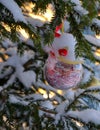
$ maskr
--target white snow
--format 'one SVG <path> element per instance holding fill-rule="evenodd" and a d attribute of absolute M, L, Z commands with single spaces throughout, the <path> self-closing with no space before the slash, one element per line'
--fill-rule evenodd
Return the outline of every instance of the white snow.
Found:
<path fill-rule="evenodd" d="M 21 68 L 23 67 L 19 66 L 20 64 L 20 57 L 16 55 L 14 55 L 9 58 L 8 59 L 5 63 L 7 65 L 15 67 L 17 66 L 21 67 Z"/>
<path fill-rule="evenodd" d="M 28 101 L 24 101 L 23 98 L 19 97 L 15 95 L 10 94 L 9 97 L 9 102 L 12 103 L 17 104 L 21 104 L 25 106 L 26 106 L 30 103 Z"/>
<path fill-rule="evenodd" d="M 13 43 L 7 38 L 3 40 L 5 41 L 2 42 L 3 47 L 6 48 L 11 47 L 9 46 L 13 47 L 14 45 L 14 43 Z"/>
<path fill-rule="evenodd" d="M 78 0 L 71 0 L 71 2 L 77 5 L 80 5 L 80 1 Z M 65 2 L 70 2 L 67 0 L 62 0 Z"/>
<path fill-rule="evenodd" d="M 79 100 L 78 98 L 79 104 L 80 106 L 84 106 L 87 107 L 88 106 L 86 102 L 83 100 L 79 98 Z"/>
<path fill-rule="evenodd" d="M 97 111 L 93 109 L 85 109 L 87 110 L 79 111 L 70 111 L 65 115 L 76 118 L 77 120 L 77 118 L 81 120 L 86 123 L 90 123 L 88 122 L 95 123 L 97 125 L 99 125 L 100 123 L 100 111 Z"/>
<path fill-rule="evenodd" d="M 74 7 L 75 11 L 81 15 L 85 15 L 88 14 L 88 11 L 79 5 L 78 5 Z"/>
<path fill-rule="evenodd" d="M 71 101 L 72 100 L 75 98 L 75 91 L 71 89 L 67 90 L 65 93 L 65 90 L 63 96 L 67 99 Z"/>
<path fill-rule="evenodd" d="M 28 51 L 24 51 L 23 55 L 21 56 L 20 57 L 21 64 L 25 64 L 28 60 L 33 59 L 34 59 L 34 53 L 35 55 L 34 51 L 30 50 Z"/>
<path fill-rule="evenodd" d="M 89 91 L 93 91 L 100 90 L 100 85 L 96 85 L 98 86 L 92 86 L 87 89 Z"/>
<path fill-rule="evenodd" d="M 89 81 L 91 76 L 91 72 L 85 69 L 84 70 L 84 71 L 82 79 L 82 83 L 85 83 Z"/>
<path fill-rule="evenodd" d="M 46 101 L 41 102 L 41 106 L 49 109 L 53 109 L 54 108 L 51 101 L 48 100 Z"/>
<path fill-rule="evenodd" d="M 0 77 L 1 79 L 8 75 L 10 75 L 13 71 L 13 69 L 12 68 L 8 68 L 6 72 L 0 74 Z"/>
<path fill-rule="evenodd" d="M 59 121 L 61 116 L 64 114 L 65 110 L 65 108 L 69 105 L 69 101 L 67 100 L 66 100 L 62 102 L 55 108 L 55 110 L 57 113 L 55 116 L 55 122 L 53 123 L 58 124 L 58 120 Z"/>
<path fill-rule="evenodd" d="M 25 52 L 23 57 L 23 58 L 19 56 L 18 56 L 15 54 L 9 58 L 8 59 L 6 62 L 2 63 L 1 62 L 0 71 L 1 71 L 4 66 L 11 66 L 15 68 L 15 77 L 17 77 L 22 83 L 25 87 L 31 87 L 31 85 L 35 82 L 36 78 L 36 76 L 35 72 L 30 70 L 31 71 L 24 71 L 24 69 L 23 64 L 29 60 L 33 55 L 30 55 L 34 53 L 30 53 L 30 51 L 29 50 L 29 55 L 30 54 L 28 57 L 28 52 L 26 53 Z M 6 71 L 5 75 L 7 73 Z M 26 57 L 25 55 L 26 54 Z"/>
<path fill-rule="evenodd" d="M 12 13 L 14 18 L 16 22 L 19 21 L 23 21 L 21 22 L 27 23 L 27 22 L 24 17 L 22 13 L 22 10 L 21 9 L 14 0 L 0 0 L 0 3 L 4 5 L 10 12 L 11 10 L 11 14 Z"/>
<path fill-rule="evenodd" d="M 78 0 L 71 0 L 72 3 L 76 4 L 76 6 L 74 6 L 75 11 L 81 15 L 85 15 L 88 14 L 88 11 L 82 7 L 80 1 Z"/>
<path fill-rule="evenodd" d="M 17 48 L 15 47 L 11 48 L 13 47 L 9 47 L 6 51 L 5 53 L 8 55 L 12 56 L 17 54 Z"/>
<path fill-rule="evenodd" d="M 37 88 L 41 86 L 42 86 L 43 89 L 46 89 L 46 91 L 50 91 L 50 90 L 54 92 L 58 91 L 57 90 L 49 85 L 44 84 L 42 81 L 39 81 L 34 84 L 38 87 Z"/>
<path fill-rule="evenodd" d="M 24 99 L 30 99 L 28 100 L 32 99 L 33 101 L 38 100 L 43 100 L 44 98 L 42 97 L 44 96 L 38 93 L 34 93 L 36 94 L 30 94 L 24 97 Z"/>
<path fill-rule="evenodd" d="M 17 77 L 21 82 L 21 84 L 22 82 L 25 87 L 31 87 L 32 83 L 34 83 L 36 79 L 36 74 L 32 71 L 28 71 L 22 72 L 21 70 L 19 74 L 19 70 L 18 73 L 16 71 L 17 75 Z"/>
<path fill-rule="evenodd" d="M 5 89 L 11 85 L 12 85 L 15 80 L 15 74 L 12 74 L 8 81 L 7 82 L 7 83 L 2 86 L 0 86 L 0 90 L 1 92 L 4 88 Z"/>
<path fill-rule="evenodd" d="M 78 0 L 71 0 L 71 2 L 75 4 L 74 9 L 77 13 L 81 15 L 85 15 L 88 14 L 88 11 L 81 6 L 81 2 Z M 66 0 L 64 0 L 64 2 L 69 2 Z M 77 20 L 78 20 L 78 19 L 77 18 Z"/>
<path fill-rule="evenodd" d="M 98 80 L 99 79 L 98 81 L 100 82 L 100 73 L 97 72 L 100 72 L 100 65 L 97 65 L 94 67 L 95 71 L 95 76 Z"/>
<path fill-rule="evenodd" d="M 68 106 L 69 102 L 70 101 L 66 100 L 64 101 L 57 106 L 55 110 L 56 110 L 57 113 L 64 113 L 65 108 Z"/>
<path fill-rule="evenodd" d="M 64 32 L 69 32 L 70 28 L 70 25 L 68 21 L 66 20 L 64 20 Z"/>
<path fill-rule="evenodd" d="M 100 20 L 96 18 L 94 18 L 92 22 L 94 24 L 98 26 L 99 28 L 100 26 Z"/>
<path fill-rule="evenodd" d="M 94 45 L 97 45 L 95 46 L 100 47 L 100 39 L 97 39 L 96 37 L 89 35 L 85 35 L 84 33 L 84 36 L 86 40 Z"/>
<path fill-rule="evenodd" d="M 88 95 L 89 95 L 100 101 L 100 94 L 99 93 L 95 93 L 93 94 L 89 93 Z"/>
<path fill-rule="evenodd" d="M 76 4 L 76 5 L 80 5 L 80 1 L 78 0 L 72 0 L 70 1 Z"/>
<path fill-rule="evenodd" d="M 38 19 L 33 19 L 29 17 L 26 17 L 26 20 L 35 27 L 36 26 L 40 27 L 43 26 L 44 22 Z"/>

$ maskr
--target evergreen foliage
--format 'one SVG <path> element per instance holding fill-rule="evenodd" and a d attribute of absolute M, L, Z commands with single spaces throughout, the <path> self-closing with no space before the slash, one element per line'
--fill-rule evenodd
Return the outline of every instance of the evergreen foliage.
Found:
<path fill-rule="evenodd" d="M 93 130 L 100 130 L 100 123 L 98 123 L 100 117 L 98 113 L 97 119 L 98 121 L 94 121 L 96 118 L 92 116 L 91 111 L 87 116 L 91 115 L 92 119 L 88 121 L 79 116 L 74 116 L 75 112 L 84 112 L 84 114 L 89 110 L 93 110 L 95 113 L 100 111 L 100 85 L 99 81 L 100 75 L 99 76 L 100 70 L 100 57 L 95 55 L 95 51 L 99 50 L 100 45 L 92 43 L 85 37 L 84 32 L 86 28 L 90 28 L 94 34 L 94 38 L 96 34 L 100 34 L 100 17 L 98 13 L 100 9 L 100 0 L 80 0 L 82 12 L 75 8 L 76 4 L 75 0 L 15 0 L 16 3 L 20 9 L 21 9 L 26 21 L 20 19 L 16 20 L 12 11 L 2 4 L 2 0 L 0 0 L 0 58 L 0 129 L 13 130 L 26 130 L 26 128 L 29 130 Z M 44 68 L 45 62 L 48 57 L 43 48 L 47 44 L 52 44 L 54 37 L 54 33 L 55 27 L 61 23 L 63 19 L 68 20 L 70 27 L 67 32 L 72 33 L 75 37 L 77 41 L 75 52 L 76 56 L 80 56 L 84 58 L 83 70 L 84 72 L 83 78 L 81 83 L 73 89 L 66 90 L 66 91 L 54 89 L 54 88 L 47 84 L 44 74 Z M 33 13 L 42 15 L 46 10 L 49 4 L 52 4 L 54 8 L 54 13 L 50 22 L 45 22 L 42 26 L 34 25 L 34 18 L 32 22 L 27 21 L 30 17 L 29 12 L 26 7 L 29 3 L 34 4 L 34 8 L 32 8 Z M 19 30 L 24 28 L 28 36 L 28 39 L 23 38 Z M 99 22 L 93 22 L 94 19 L 99 20 Z M 100 44 L 100 39 L 98 40 Z"/>

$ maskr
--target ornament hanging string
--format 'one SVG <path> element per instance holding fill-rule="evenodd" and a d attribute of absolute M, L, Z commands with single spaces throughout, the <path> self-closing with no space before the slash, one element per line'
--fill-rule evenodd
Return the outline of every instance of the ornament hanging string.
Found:
<path fill-rule="evenodd" d="M 62 22 L 62 25 L 61 32 L 64 33 L 64 22 Z"/>

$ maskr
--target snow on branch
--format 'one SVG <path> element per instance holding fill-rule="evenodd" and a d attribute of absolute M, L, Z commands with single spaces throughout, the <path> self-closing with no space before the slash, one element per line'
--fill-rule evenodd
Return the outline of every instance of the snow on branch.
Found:
<path fill-rule="evenodd" d="M 81 6 L 81 4 L 79 0 L 71 0 L 72 3 L 76 4 L 75 8 L 74 6 L 75 11 L 81 15 L 85 15 L 88 14 L 88 11 Z"/>
<path fill-rule="evenodd" d="M 23 98 L 13 95 L 9 95 L 9 102 L 15 104 L 21 104 L 25 106 L 29 105 L 29 102 L 24 100 L 23 99 Z"/>
<path fill-rule="evenodd" d="M 22 83 L 26 88 L 31 86 L 35 81 L 36 77 L 36 75 L 34 71 L 28 71 L 24 72 L 17 69 L 19 71 L 15 72 L 17 73 L 17 77 Z M 19 72 L 21 73 L 18 73 Z"/>
<path fill-rule="evenodd" d="M 92 22 L 92 23 L 96 25 L 100 28 L 100 20 L 96 18 L 94 18 Z"/>
<path fill-rule="evenodd" d="M 14 0 L 0 0 L 0 3 L 4 5 L 13 15 L 14 18 L 16 22 L 19 21 L 23 21 L 21 22 L 27 23 L 27 22 L 24 17 L 22 13 L 22 10 L 21 9 Z"/>
<path fill-rule="evenodd" d="M 75 4 L 74 9 L 79 15 L 87 15 L 88 13 L 88 11 L 81 6 L 81 4 L 79 0 L 71 0 L 71 2 Z M 67 3 L 68 2 L 70 1 L 67 0 L 62 0 Z"/>
<path fill-rule="evenodd" d="M 1 63 L 0 68 L 0 73 L 4 67 L 9 66 L 10 66 L 15 69 L 15 77 L 19 79 L 19 80 L 25 87 L 29 87 L 35 82 L 36 76 L 35 72 L 31 70 L 27 71 L 25 71 L 24 65 L 30 58 L 34 57 L 34 53 L 31 53 L 31 51 L 27 52 L 26 54 L 26 51 L 22 57 L 21 55 L 21 57 L 16 54 L 8 58 L 6 62 Z M 6 74 L 11 72 L 7 71 L 4 73 L 4 75 L 8 75 Z M 1 78 L 3 75 L 0 76 Z"/>
<path fill-rule="evenodd" d="M 100 111 L 98 111 L 91 109 L 85 109 L 87 110 L 79 111 L 69 111 L 66 115 L 80 120 L 85 123 L 91 123 L 89 122 L 96 124 L 96 125 L 100 125 Z"/>
<path fill-rule="evenodd" d="M 84 74 L 82 79 L 82 83 L 84 83 L 88 82 L 91 78 L 91 72 L 86 69 L 84 69 Z M 91 69 L 91 68 L 90 67 L 90 69 Z"/>
<path fill-rule="evenodd" d="M 91 43 L 95 46 L 100 47 L 100 39 L 95 38 L 95 37 L 90 35 L 86 35 L 84 34 L 85 39 L 89 42 Z"/>
<path fill-rule="evenodd" d="M 30 94 L 25 96 L 23 99 L 27 100 L 31 100 L 35 101 L 40 100 L 44 100 L 44 98 L 42 94 L 36 93 L 34 94 Z"/>
<path fill-rule="evenodd" d="M 90 91 L 88 92 L 93 91 L 98 91 L 99 90 L 100 92 L 100 85 L 96 85 L 98 86 L 93 86 L 89 87 L 86 91 Z"/>
<path fill-rule="evenodd" d="M 9 75 L 13 73 L 13 69 L 11 68 L 9 68 L 6 72 L 0 73 L 0 79 L 2 79 L 6 77 L 8 75 Z"/>
<path fill-rule="evenodd" d="M 56 112 L 60 113 L 64 113 L 65 109 L 69 104 L 69 102 L 70 101 L 66 100 L 64 101 L 56 107 Z"/>
<path fill-rule="evenodd" d="M 70 1 L 76 4 L 76 5 L 80 5 L 80 1 L 78 0 L 72 0 Z"/>
<path fill-rule="evenodd" d="M 67 100 L 64 101 L 56 107 L 55 111 L 58 113 L 55 115 L 55 122 L 53 123 L 58 124 L 59 121 L 65 110 L 68 105 L 69 105 L 69 101 Z"/>
<path fill-rule="evenodd" d="M 79 5 L 75 6 L 74 8 L 76 11 L 77 12 L 81 15 L 85 15 L 88 14 L 88 11 Z"/>
<path fill-rule="evenodd" d="M 15 80 L 15 74 L 13 74 L 4 86 L 0 86 L 0 92 L 7 88 L 8 87 L 12 84 L 13 84 L 13 83 Z"/>

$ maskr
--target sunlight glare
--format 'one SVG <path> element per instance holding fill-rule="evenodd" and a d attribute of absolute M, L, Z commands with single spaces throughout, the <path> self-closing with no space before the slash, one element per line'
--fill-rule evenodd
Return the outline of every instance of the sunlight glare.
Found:
<path fill-rule="evenodd" d="M 20 28 L 19 31 L 22 36 L 27 40 L 29 38 L 29 34 L 25 31 L 25 29 Z"/>
<path fill-rule="evenodd" d="M 100 39 L 100 34 L 99 34 L 95 36 L 97 39 Z"/>

